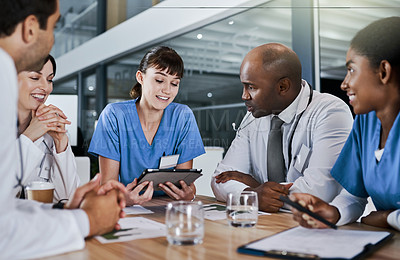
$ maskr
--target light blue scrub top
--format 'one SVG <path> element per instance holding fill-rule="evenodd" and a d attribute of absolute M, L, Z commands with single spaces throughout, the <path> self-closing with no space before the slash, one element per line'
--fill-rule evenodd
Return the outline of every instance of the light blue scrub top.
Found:
<path fill-rule="evenodd" d="M 375 157 L 375 151 L 379 149 L 381 123 L 374 111 L 367 114 L 357 116 L 354 122 L 353 128 L 348 139 L 341 152 L 331 172 L 333 177 L 348 191 L 352 194 L 359 197 L 366 197 L 371 196 L 377 210 L 400 209 L 400 114 L 398 114 L 388 136 L 381 159 L 378 163 Z"/>
<path fill-rule="evenodd" d="M 191 160 L 205 152 L 204 147 L 194 115 L 188 106 L 176 103 L 172 103 L 166 107 L 157 132 L 151 146 L 147 141 L 141 126 L 135 103 L 136 99 L 127 101 L 109 104 L 102 112 L 99 118 L 98 123 L 90 143 L 89 152 L 95 155 L 99 155 L 120 162 L 120 181 L 125 185 L 131 182 L 141 174 L 146 168 L 159 168 L 159 164 L 161 156 L 179 154 L 178 165 Z"/>

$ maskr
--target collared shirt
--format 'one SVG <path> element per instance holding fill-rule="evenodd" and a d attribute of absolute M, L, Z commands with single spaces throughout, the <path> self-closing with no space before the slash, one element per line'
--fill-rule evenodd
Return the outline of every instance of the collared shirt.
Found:
<path fill-rule="evenodd" d="M 279 118 L 284 121 L 285 124 L 289 124 L 293 121 L 297 111 L 299 102 L 305 89 L 306 88 L 301 88 L 301 89 L 299 92 L 299 93 L 293 102 L 286 108 L 280 113 L 278 115 Z M 272 118 L 272 115 L 271 116 Z"/>
<path fill-rule="evenodd" d="M 278 115 L 286 122 L 282 125 L 283 133 L 283 150 L 287 173 L 286 181 L 294 183 L 290 192 L 303 192 L 313 194 L 329 202 L 340 192 L 341 187 L 331 176 L 330 171 L 345 142 L 352 127 L 353 117 L 348 107 L 342 100 L 329 94 L 323 94 L 313 90 L 312 102 L 308 105 L 311 90 L 308 84 L 303 80 L 301 91 L 292 104 Z M 211 183 L 214 194 L 218 200 L 225 201 L 228 192 L 240 193 L 248 186 L 240 182 L 233 180 L 223 183 L 215 183 L 215 176 L 226 171 L 237 171 L 249 174 L 260 183 L 268 182 L 268 175 L 266 162 L 268 137 L 272 115 L 259 118 L 254 118 L 249 112 L 243 120 L 234 140 L 224 158 L 217 166 Z M 289 149 L 290 135 L 294 131 L 291 148 L 292 157 L 289 161 Z M 297 128 L 294 124 L 298 121 Z"/>

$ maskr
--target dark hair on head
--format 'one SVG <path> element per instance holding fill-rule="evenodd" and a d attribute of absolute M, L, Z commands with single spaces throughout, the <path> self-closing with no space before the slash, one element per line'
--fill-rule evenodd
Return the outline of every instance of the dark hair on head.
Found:
<path fill-rule="evenodd" d="M 184 70 L 184 66 L 182 58 L 178 55 L 176 51 L 169 47 L 163 46 L 158 46 L 151 49 L 145 54 L 140 63 L 138 70 L 142 72 L 142 73 L 146 73 L 146 70 L 150 67 L 157 69 L 162 71 L 167 70 L 166 72 L 171 75 L 178 76 L 179 78 L 183 78 Z M 136 83 L 129 93 L 132 98 L 137 98 L 141 96 L 142 87 L 140 83 Z"/>
<path fill-rule="evenodd" d="M 47 21 L 50 16 L 56 12 L 57 6 L 57 0 L 0 0 L 0 37 L 9 36 L 14 32 L 17 25 L 30 15 L 33 15 L 37 17 L 39 23 L 40 29 L 47 30 Z"/>
<path fill-rule="evenodd" d="M 394 67 L 400 66 L 400 17 L 388 17 L 376 21 L 370 24 L 356 34 L 352 40 L 350 46 L 354 51 L 368 59 L 371 67 L 375 69 L 379 67 L 382 60 L 386 60 Z"/>
<path fill-rule="evenodd" d="M 45 60 L 44 64 L 45 64 L 50 60 L 51 63 L 53 68 L 53 76 L 57 75 L 56 74 L 56 62 L 53 56 L 49 54 Z"/>

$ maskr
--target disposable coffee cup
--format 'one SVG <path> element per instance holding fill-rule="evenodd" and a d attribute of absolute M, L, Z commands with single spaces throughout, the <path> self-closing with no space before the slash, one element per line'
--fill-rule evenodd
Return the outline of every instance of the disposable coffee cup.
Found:
<path fill-rule="evenodd" d="M 51 203 L 53 202 L 53 198 L 54 190 L 55 188 L 53 183 L 47 182 L 31 182 L 26 188 L 27 199 L 32 200 L 34 200 L 45 203 Z"/>

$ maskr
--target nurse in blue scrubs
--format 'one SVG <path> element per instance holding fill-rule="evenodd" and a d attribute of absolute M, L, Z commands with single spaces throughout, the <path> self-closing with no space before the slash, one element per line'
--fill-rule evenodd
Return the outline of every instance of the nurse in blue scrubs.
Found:
<path fill-rule="evenodd" d="M 306 194 L 292 194 L 292 198 L 332 222 L 340 225 L 356 221 L 362 214 L 365 206 L 366 198 L 370 196 L 377 210 L 360 220 L 366 224 L 381 227 L 390 227 L 400 230 L 400 71 L 400 17 L 389 17 L 374 22 L 356 34 L 352 41 L 346 57 L 347 74 L 341 87 L 347 94 L 357 116 L 354 122 L 352 131 L 336 163 L 331 171 L 332 175 L 344 188 L 340 194 L 329 204 L 313 196 Z M 326 228 L 324 224 L 292 208 L 295 218 L 303 227 Z"/>
<path fill-rule="evenodd" d="M 89 152 L 99 156 L 100 171 L 103 175 L 103 182 L 112 179 L 119 180 L 131 191 L 127 199 L 127 205 L 139 204 L 152 198 L 153 190 L 148 188 L 144 194 L 139 195 L 140 189 L 131 189 L 136 186 L 136 179 L 146 168 L 159 168 L 161 157 L 165 156 L 176 155 L 177 161 L 176 169 L 188 169 L 192 168 L 194 158 L 205 153 L 204 147 L 194 115 L 188 106 L 172 102 L 179 91 L 181 77 L 183 77 L 184 67 L 181 57 L 170 47 L 159 46 L 148 51 L 141 61 L 136 76 L 137 83 L 132 89 L 130 94 L 133 100 L 109 104 L 100 115 L 97 126 L 91 141 Z M 181 189 L 169 182 L 160 185 L 161 189 L 174 200 L 191 200 L 195 198 L 196 189 L 193 183 L 189 186 L 181 181 Z"/>

